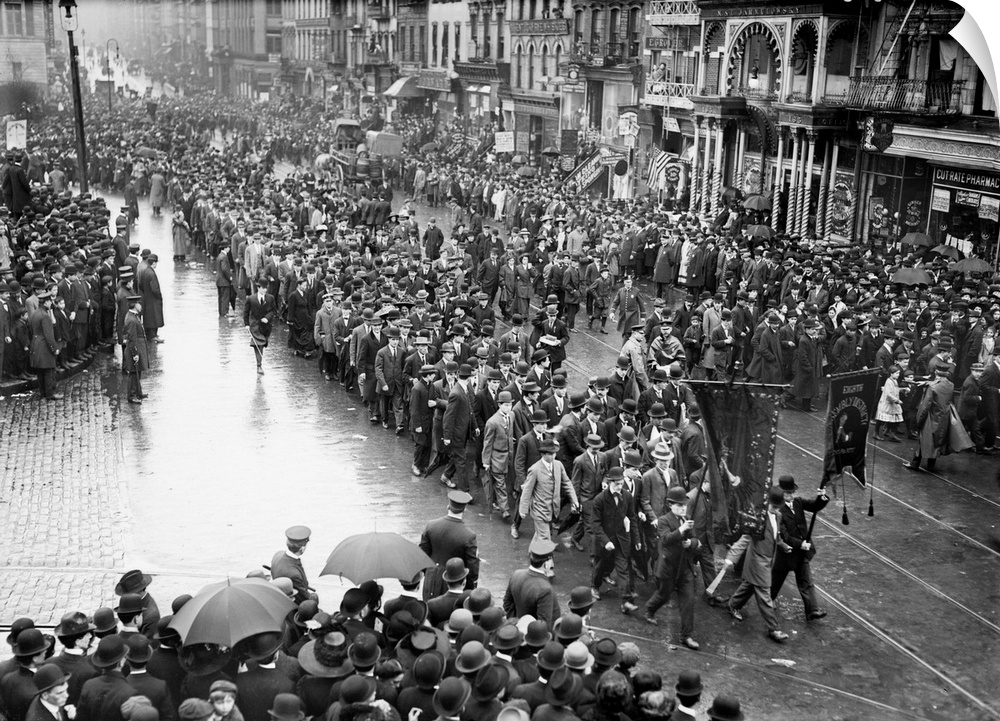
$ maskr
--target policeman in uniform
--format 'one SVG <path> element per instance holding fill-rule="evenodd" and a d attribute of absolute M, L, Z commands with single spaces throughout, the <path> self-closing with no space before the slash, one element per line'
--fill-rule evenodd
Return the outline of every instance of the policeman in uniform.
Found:
<path fill-rule="evenodd" d="M 469 572 L 466 581 L 466 589 L 472 589 L 476 587 L 480 570 L 477 536 L 464 522 L 464 513 L 466 505 L 471 502 L 472 496 L 467 492 L 455 490 L 448 494 L 449 505 L 447 514 L 443 517 L 430 521 L 423 531 L 419 545 L 421 549 L 434 560 L 436 567 L 428 570 L 423 587 L 423 599 L 427 600 L 442 595 L 447 589 L 447 584 L 443 581 L 442 572 L 450 558 L 461 558 Z"/>
<path fill-rule="evenodd" d="M 286 549 L 276 553 L 272 559 L 270 569 L 272 578 L 290 578 L 295 592 L 294 600 L 298 604 L 315 596 L 309 588 L 307 577 L 301 561 L 301 558 L 310 539 L 311 531 L 309 527 L 302 525 L 298 525 L 288 528 L 285 533 L 286 541 Z"/>

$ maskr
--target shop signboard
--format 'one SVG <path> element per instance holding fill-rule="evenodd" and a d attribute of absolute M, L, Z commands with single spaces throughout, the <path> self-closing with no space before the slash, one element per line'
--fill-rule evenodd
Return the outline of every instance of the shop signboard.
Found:
<path fill-rule="evenodd" d="M 562 129 L 560 136 L 560 151 L 563 156 L 573 158 L 578 154 L 578 131 L 574 129 Z"/>
<path fill-rule="evenodd" d="M 979 207 L 981 195 L 980 193 L 966 190 L 957 190 L 955 197 L 955 204 L 973 207 Z"/>
<path fill-rule="evenodd" d="M 981 199 L 978 216 L 982 220 L 989 220 L 995 222 L 1000 221 L 1000 199 L 993 197 L 984 195 Z"/>
<path fill-rule="evenodd" d="M 932 210 L 939 212 L 947 212 L 950 210 L 951 198 L 951 191 L 946 188 L 935 187 L 933 190 L 932 203 Z"/>
<path fill-rule="evenodd" d="M 1000 194 L 1000 175 L 985 172 L 969 171 L 951 168 L 937 167 L 934 172 L 934 183 L 938 185 L 944 185 L 957 188 Z"/>
<path fill-rule="evenodd" d="M 495 151 L 499 153 L 502 152 L 514 152 L 515 143 L 513 131 L 500 131 L 495 133 Z"/>

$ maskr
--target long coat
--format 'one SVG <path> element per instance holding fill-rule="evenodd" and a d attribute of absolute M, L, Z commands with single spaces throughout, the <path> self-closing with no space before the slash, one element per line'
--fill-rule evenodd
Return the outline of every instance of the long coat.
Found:
<path fill-rule="evenodd" d="M 811 399 L 819 395 L 819 386 L 822 375 L 822 349 L 817 340 L 803 334 L 799 340 L 793 362 L 794 375 L 791 394 L 801 399 Z"/>
<path fill-rule="evenodd" d="M 518 569 L 512 573 L 503 600 L 503 608 L 508 618 L 516 619 L 529 614 L 551 627 L 560 615 L 558 599 L 550 581 L 544 575 L 529 569 Z"/>
<path fill-rule="evenodd" d="M 922 458 L 937 458 L 942 447 L 946 445 L 950 420 L 949 416 L 950 408 L 954 393 L 954 385 L 949 379 L 942 377 L 936 379 L 929 384 L 920 403 L 917 416 L 917 422 L 919 430 L 919 451 Z"/>
<path fill-rule="evenodd" d="M 123 370 L 129 373 L 148 370 L 149 366 L 148 350 L 145 329 L 143 323 L 135 312 L 128 312 L 125 317 L 123 335 L 124 339 L 123 358 Z"/>
<path fill-rule="evenodd" d="M 781 539 L 782 521 L 780 512 L 776 515 L 778 531 L 777 536 L 773 530 L 770 518 L 765 518 L 764 529 L 764 537 L 758 540 L 753 538 L 748 534 L 744 535 L 733 544 L 727 558 L 735 564 L 743 552 L 747 553 L 743 566 L 742 579 L 753 585 L 770 589 L 773 564 L 778 553 L 789 551 L 790 547 Z"/>
<path fill-rule="evenodd" d="M 514 457 L 514 451 L 515 441 L 513 431 L 513 417 L 506 418 L 498 411 L 487 420 L 485 428 L 482 453 L 481 458 L 483 467 L 498 475 L 506 474 L 511 468 Z"/>
<path fill-rule="evenodd" d="M 551 472 L 546 468 L 543 460 L 536 461 L 528 471 L 522 490 L 519 511 L 522 517 L 530 516 L 538 522 L 548 522 L 558 516 L 563 496 L 568 497 L 572 505 L 577 505 L 577 497 L 569 475 L 560 461 L 553 459 Z"/>
<path fill-rule="evenodd" d="M 478 555 L 478 545 L 476 533 L 467 526 L 462 519 L 451 516 L 445 516 L 428 522 L 422 534 L 419 544 L 420 549 L 434 560 L 437 566 L 428 570 L 423 587 L 423 595 L 425 600 L 441 595 L 447 588 L 441 576 L 443 568 L 450 558 L 462 558 L 469 573 L 466 580 L 466 588 L 474 588 L 479 580 L 480 562 Z"/>
<path fill-rule="evenodd" d="M 404 348 L 397 347 L 394 356 L 390 350 L 390 346 L 386 345 L 377 351 L 374 369 L 377 385 L 377 393 L 392 396 L 397 392 L 402 393 L 404 384 L 403 367 Z M 388 386 L 387 391 L 384 386 Z"/>
<path fill-rule="evenodd" d="M 623 287 L 616 292 L 610 307 L 611 312 L 618 312 L 618 319 L 617 326 L 619 333 L 626 334 L 632 326 L 640 323 L 640 317 L 644 312 L 644 305 L 636 288 L 629 291 Z"/>
<path fill-rule="evenodd" d="M 781 384 L 783 381 L 781 367 L 781 351 L 777 333 L 768 326 L 763 329 L 756 352 L 748 369 L 748 374 L 751 379 L 766 384 Z"/>
<path fill-rule="evenodd" d="M 166 182 L 164 177 L 160 172 L 155 172 L 150 176 L 149 197 L 150 207 L 159 208 L 165 205 L 166 201 Z"/>
<path fill-rule="evenodd" d="M 277 312 L 275 297 L 266 293 L 262 302 L 256 294 L 252 294 L 245 300 L 243 313 L 244 325 L 249 327 L 252 338 L 251 344 L 260 347 L 266 347 L 272 330 L 273 322 Z"/>
<path fill-rule="evenodd" d="M 155 268 L 148 266 L 138 277 L 138 292 L 142 296 L 143 318 L 143 325 L 147 328 L 159 328 L 164 326 L 162 294 Z"/>
<path fill-rule="evenodd" d="M 32 367 L 38 369 L 50 369 L 56 367 L 56 355 L 57 347 L 54 323 L 48 310 L 40 306 L 31 315 L 29 319 L 29 328 L 31 333 L 30 362 Z"/>

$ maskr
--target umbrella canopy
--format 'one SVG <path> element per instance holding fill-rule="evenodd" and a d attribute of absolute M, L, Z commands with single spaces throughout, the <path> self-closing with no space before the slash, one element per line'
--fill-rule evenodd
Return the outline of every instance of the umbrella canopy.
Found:
<path fill-rule="evenodd" d="M 421 152 L 430 152 L 438 150 L 438 143 L 435 141 L 431 141 L 421 146 Z"/>
<path fill-rule="evenodd" d="M 145 146 L 141 146 L 135 150 L 135 155 L 142 157 L 149 158 L 156 158 L 158 155 L 157 151 L 151 148 Z"/>
<path fill-rule="evenodd" d="M 912 245 L 931 247 L 935 245 L 934 241 L 926 234 L 917 232 L 911 232 L 904 235 L 901 240 L 901 243 Z"/>
<path fill-rule="evenodd" d="M 892 275 L 891 282 L 906 285 L 929 285 L 934 281 L 928 272 L 922 269 L 914 268 L 901 268 Z"/>
<path fill-rule="evenodd" d="M 745 199 L 743 204 L 745 208 L 756 211 L 769 211 L 771 208 L 771 202 L 763 196 L 759 194 L 754 194 L 749 196 Z"/>
<path fill-rule="evenodd" d="M 204 588 L 186 604 L 172 619 L 169 626 L 179 633 L 185 645 L 205 643 L 216 644 L 230 648 L 240 641 L 260 633 L 282 631 L 284 618 L 295 606 L 294 602 L 273 585 L 259 578 L 246 578 L 212 584 Z"/>
<path fill-rule="evenodd" d="M 414 543 L 395 533 L 387 532 L 372 532 L 351 536 L 340 542 L 330 555 L 320 575 L 339 575 L 357 583 L 381 578 L 411 579 L 419 572 L 435 565 L 434 561 Z"/>
<path fill-rule="evenodd" d="M 940 244 L 933 248 L 931 252 L 932 252 L 957 260 L 961 257 L 962 253 L 955 247 L 944 244 Z"/>
<path fill-rule="evenodd" d="M 951 270 L 964 273 L 979 272 L 987 272 L 992 270 L 992 266 L 987 262 L 979 258 L 966 258 L 950 265 Z"/>
<path fill-rule="evenodd" d="M 514 164 L 523 164 L 527 163 L 527 158 L 523 154 L 519 154 L 512 157 L 511 162 Z"/>
<path fill-rule="evenodd" d="M 537 174 L 537 168 L 525 165 L 518 168 L 516 172 L 519 176 L 528 177 L 535 177 Z"/>
<path fill-rule="evenodd" d="M 768 240 L 774 237 L 775 233 L 773 229 L 769 226 L 760 224 L 748 225 L 745 231 L 748 236 L 752 238 Z"/>
<path fill-rule="evenodd" d="M 560 155 L 560 151 L 556 148 L 552 146 L 548 146 L 541 151 L 541 154 L 546 155 L 552 156 L 556 156 Z"/>

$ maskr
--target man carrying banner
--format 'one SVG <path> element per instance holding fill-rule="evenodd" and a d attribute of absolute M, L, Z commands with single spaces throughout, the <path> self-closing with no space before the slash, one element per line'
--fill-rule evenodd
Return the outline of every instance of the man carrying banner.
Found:
<path fill-rule="evenodd" d="M 816 552 L 811 539 L 812 525 L 806 522 L 805 514 L 806 510 L 814 516 L 827 505 L 829 499 L 824 490 L 820 489 L 815 500 L 803 500 L 795 495 L 798 487 L 793 476 L 784 475 L 778 478 L 779 486 L 784 493 L 784 504 L 781 508 L 781 538 L 793 550 L 783 554 L 779 553 L 772 568 L 771 599 L 775 599 L 780 592 L 789 571 L 794 572 L 797 586 L 804 605 L 807 620 L 812 621 L 825 617 L 828 612 L 818 607 L 814 588 L 811 577 L 810 562 Z"/>
<path fill-rule="evenodd" d="M 949 364 L 940 364 L 934 367 L 935 379 L 931 381 L 926 389 L 918 410 L 917 421 L 919 438 L 914 458 L 909 462 L 902 465 L 909 470 L 919 471 L 922 458 L 926 457 L 928 470 L 933 471 L 941 448 L 946 445 L 949 423 L 949 412 L 954 393 L 954 386 L 949 377 L 955 366 Z"/>
<path fill-rule="evenodd" d="M 744 561 L 741 584 L 730 598 L 726 607 L 731 616 L 739 622 L 745 618 L 740 610 L 753 595 L 768 630 L 768 638 L 782 644 L 789 636 L 779 629 L 773 601 L 770 594 L 771 578 L 776 556 L 793 550 L 781 539 L 781 509 L 785 503 L 785 495 L 780 486 L 772 486 L 768 491 L 768 506 L 765 514 L 762 533 L 758 536 L 747 533 L 734 543 L 725 561 L 726 569 L 732 569 L 745 550 L 746 554 Z"/>

